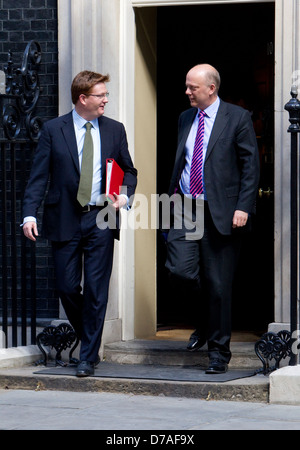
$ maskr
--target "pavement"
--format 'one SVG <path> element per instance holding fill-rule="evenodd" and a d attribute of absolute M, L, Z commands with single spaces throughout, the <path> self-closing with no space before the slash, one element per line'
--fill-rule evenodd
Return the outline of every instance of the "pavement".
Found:
<path fill-rule="evenodd" d="M 174 444 L 177 438 L 177 444 L 190 443 L 196 444 L 200 441 L 199 430 L 300 430 L 300 406 L 276 405 L 260 403 L 203 400 L 190 398 L 155 396 L 102 392 L 81 392 L 30 390 L 18 390 L 0 389 L 0 430 L 102 430 L 101 440 L 97 438 L 97 444 L 120 444 L 131 443 L 131 447 L 141 447 L 146 443 L 155 445 L 160 444 Z M 137 440 L 124 441 L 125 437 Z"/>
<path fill-rule="evenodd" d="M 152 445 L 164 445 L 201 444 L 199 432 L 203 430 L 300 430 L 300 405 L 269 403 L 270 385 L 269 377 L 259 374 L 249 377 L 223 382 L 199 382 L 95 377 L 80 378 L 68 375 L 38 374 L 43 368 L 32 363 L 37 360 L 36 349 L 30 348 L 24 356 L 24 349 L 18 349 L 18 355 L 13 355 L 12 361 L 5 355 L 12 352 L 4 350 L 0 367 L 0 430 L 102 430 L 98 443 L 106 446 L 111 445 L 126 444 L 134 448 Z M 183 343 L 143 342 L 126 343 L 126 353 L 122 344 L 107 346 L 106 353 L 106 360 L 120 364 L 144 363 L 145 361 L 150 365 L 159 363 L 178 364 L 178 359 L 186 364 L 198 361 L 201 355 L 193 355 L 180 348 Z M 257 367 L 257 361 L 253 357 L 253 349 L 248 348 L 248 344 L 236 344 L 233 368 L 243 365 L 249 369 Z"/>

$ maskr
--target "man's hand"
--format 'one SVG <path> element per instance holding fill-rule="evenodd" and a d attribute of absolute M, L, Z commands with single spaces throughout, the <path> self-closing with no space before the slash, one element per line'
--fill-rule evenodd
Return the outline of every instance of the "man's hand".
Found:
<path fill-rule="evenodd" d="M 233 217 L 232 227 L 235 228 L 237 228 L 245 226 L 247 222 L 248 218 L 248 213 L 245 212 L 240 210 L 236 210 Z"/>
<path fill-rule="evenodd" d="M 23 226 L 23 229 L 24 235 L 28 238 L 33 241 L 36 241 L 36 237 L 34 236 L 38 236 L 38 231 L 36 222 L 28 221 L 30 222 L 26 222 Z"/>
<path fill-rule="evenodd" d="M 112 204 L 113 207 L 117 210 L 121 209 L 123 207 L 127 204 L 127 200 L 125 196 L 123 195 L 117 195 L 115 192 L 114 195 L 114 202 Z"/>

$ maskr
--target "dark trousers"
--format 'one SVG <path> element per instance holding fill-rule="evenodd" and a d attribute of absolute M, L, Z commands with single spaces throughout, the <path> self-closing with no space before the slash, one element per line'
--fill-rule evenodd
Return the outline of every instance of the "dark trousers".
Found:
<path fill-rule="evenodd" d="M 100 230 L 96 225 L 97 209 L 82 214 L 79 228 L 72 240 L 65 242 L 52 242 L 57 288 L 63 306 L 70 322 L 81 341 L 80 359 L 95 362 L 98 358 L 107 305 L 109 285 L 112 268 L 114 241 L 112 230 L 108 229 Z"/>
<path fill-rule="evenodd" d="M 197 303 L 193 312 L 197 311 L 198 317 L 197 333 L 206 338 L 208 345 L 209 358 L 217 358 L 228 363 L 231 358 L 230 346 L 231 332 L 231 305 L 233 281 L 241 245 L 241 236 L 237 234 L 226 236 L 220 234 L 214 226 L 207 203 L 204 201 L 204 227 L 203 238 L 195 240 L 186 240 L 187 231 L 183 224 L 182 229 L 171 228 L 168 237 L 168 249 L 166 265 L 171 274 L 173 279 L 182 280 L 182 286 L 191 288 L 186 293 L 197 292 Z"/>

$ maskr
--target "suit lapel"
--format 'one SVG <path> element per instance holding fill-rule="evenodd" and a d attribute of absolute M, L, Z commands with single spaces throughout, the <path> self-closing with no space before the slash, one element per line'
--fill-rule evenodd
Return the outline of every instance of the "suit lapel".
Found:
<path fill-rule="evenodd" d="M 72 112 L 65 117 L 65 118 L 61 128 L 69 151 L 70 151 L 74 164 L 78 172 L 79 173 L 80 173 L 79 162 L 77 146 L 76 138 L 75 134 L 73 121 L 72 116 Z"/>
<path fill-rule="evenodd" d="M 179 143 L 179 150 L 180 148 L 182 152 L 183 151 L 192 126 L 195 119 L 195 117 L 197 113 L 197 109 L 195 107 L 191 112 L 190 116 L 187 119 L 183 125 L 182 137 Z"/>
<path fill-rule="evenodd" d="M 70 152 L 76 168 L 80 175 L 79 161 L 78 154 L 77 145 L 72 115 L 72 112 L 66 116 L 63 122 L 61 129 L 67 145 L 68 149 Z M 111 149 L 110 141 L 112 136 L 108 129 L 108 123 L 100 117 L 99 120 L 99 126 L 101 142 L 101 154 L 102 176 L 106 175 L 105 174 L 106 167 L 106 159 L 110 157 L 109 153 L 109 149 Z"/>
<path fill-rule="evenodd" d="M 101 144 L 101 165 L 102 181 L 105 177 L 106 171 L 106 159 L 110 157 L 109 151 L 111 151 L 112 146 L 110 145 L 110 141 L 112 138 L 112 133 L 109 133 L 108 127 L 108 123 L 103 116 L 98 119 L 99 125 Z"/>
<path fill-rule="evenodd" d="M 225 103 L 221 100 L 220 103 L 219 109 L 217 113 L 214 125 L 212 130 L 207 149 L 206 158 L 205 160 L 207 160 L 212 152 L 213 148 L 217 141 L 220 135 L 226 126 L 228 122 L 229 118 L 227 108 Z"/>
<path fill-rule="evenodd" d="M 194 108 L 189 111 L 189 113 L 182 124 L 181 123 L 180 130 L 181 134 L 180 135 L 180 139 L 178 143 L 176 159 L 175 164 L 184 159 L 184 151 L 186 142 L 188 137 L 198 109 Z"/>

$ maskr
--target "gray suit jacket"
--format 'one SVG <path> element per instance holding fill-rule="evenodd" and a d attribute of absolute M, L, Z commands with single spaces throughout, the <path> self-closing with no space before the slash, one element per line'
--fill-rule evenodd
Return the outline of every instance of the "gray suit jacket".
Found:
<path fill-rule="evenodd" d="M 207 198 L 209 207 L 215 226 L 222 235 L 230 235 L 232 231 L 232 221 L 235 210 L 241 210 L 250 213 L 254 213 L 260 173 L 259 166 L 259 156 L 256 138 L 250 114 L 248 111 L 238 106 L 221 101 L 220 105 L 210 137 L 204 164 L 204 179 Z M 180 179 L 185 163 L 185 156 L 184 152 L 185 144 L 197 111 L 196 107 L 181 113 L 179 120 L 178 144 L 174 168 L 170 184 L 169 195 L 173 194 L 178 188 Z"/>

